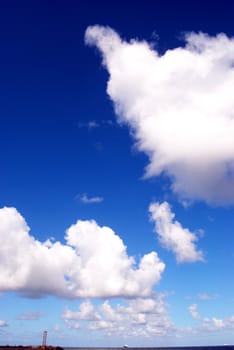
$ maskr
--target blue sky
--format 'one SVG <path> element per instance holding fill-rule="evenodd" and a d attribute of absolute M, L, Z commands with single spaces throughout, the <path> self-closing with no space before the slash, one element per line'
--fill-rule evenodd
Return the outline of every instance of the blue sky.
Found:
<path fill-rule="evenodd" d="M 234 5 L 229 1 L 138 1 L 116 1 L 2 1 L 0 5 L 0 73 L 0 139 L 1 179 L 0 186 L 0 344 L 41 344 L 43 331 L 48 330 L 48 344 L 67 346 L 164 346 L 233 344 L 234 314 L 234 289 L 233 278 L 234 248 L 233 229 L 234 177 L 233 70 L 234 54 L 233 23 Z"/>

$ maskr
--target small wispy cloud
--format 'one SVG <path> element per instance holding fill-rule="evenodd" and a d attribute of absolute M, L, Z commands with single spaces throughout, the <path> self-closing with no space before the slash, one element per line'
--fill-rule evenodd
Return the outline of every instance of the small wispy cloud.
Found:
<path fill-rule="evenodd" d="M 80 197 L 80 201 L 85 204 L 99 203 L 103 202 L 104 198 L 99 196 L 89 197 L 88 197 L 86 193 L 82 194 Z"/>
<path fill-rule="evenodd" d="M 97 120 L 99 121 L 93 120 L 91 120 L 87 122 L 78 122 L 78 128 L 85 128 L 89 130 L 95 129 L 100 127 L 103 126 L 110 126 L 114 125 L 114 122 L 111 120 L 106 120 L 102 119 L 104 120 Z"/>
<path fill-rule="evenodd" d="M 60 333 L 60 335 L 63 331 L 62 328 L 58 325 L 57 324 L 53 326 L 53 331 L 56 333 Z"/>
<path fill-rule="evenodd" d="M 42 313 L 40 312 L 25 312 L 20 315 L 18 315 L 16 319 L 19 320 L 37 320 L 42 317 Z"/>
<path fill-rule="evenodd" d="M 8 327 L 9 326 L 7 322 L 4 320 L 0 320 L 0 327 Z"/>
<path fill-rule="evenodd" d="M 198 295 L 198 299 L 204 301 L 212 300 L 217 299 L 218 295 L 209 295 L 205 293 L 201 293 L 199 294 Z"/>
<path fill-rule="evenodd" d="M 90 120 L 92 121 L 84 122 L 79 122 L 78 125 L 79 128 L 86 128 L 90 130 L 91 129 L 92 129 L 96 128 L 100 126 L 101 125 L 94 120 Z"/>

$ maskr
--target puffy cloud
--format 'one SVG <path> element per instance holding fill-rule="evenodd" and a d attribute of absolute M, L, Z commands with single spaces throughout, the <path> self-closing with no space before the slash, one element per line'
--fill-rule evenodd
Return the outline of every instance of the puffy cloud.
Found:
<path fill-rule="evenodd" d="M 68 298 L 93 297 L 116 297 L 121 296 L 126 297 L 147 296 L 151 295 L 153 286 L 159 281 L 165 266 L 155 252 L 144 255 L 137 265 L 133 257 L 129 257 L 121 239 L 110 227 L 101 227 L 94 221 L 78 221 L 67 230 L 65 238 L 66 244 L 51 241 L 41 242 L 29 234 L 29 228 L 25 220 L 15 208 L 1 208 L 0 213 L 0 292 L 16 291 L 31 297 L 41 297 L 47 295 L 55 295 Z"/>
<path fill-rule="evenodd" d="M 40 297 L 48 294 L 64 296 L 68 295 L 68 284 L 64 276 L 70 273 L 71 268 L 76 260 L 76 255 L 73 249 L 69 246 L 65 246 L 58 242 L 53 243 L 49 241 L 42 243 L 30 236 L 28 227 L 25 220 L 15 208 L 4 208 L 0 209 L 0 220 L 1 224 L 0 231 L 0 291 L 18 291 L 33 297 Z"/>
<path fill-rule="evenodd" d="M 150 205 L 149 209 L 151 216 L 151 220 L 155 222 L 155 231 L 157 232 L 160 242 L 165 248 L 174 252 L 176 256 L 176 260 L 179 262 L 190 262 L 201 261 L 203 260 L 203 256 L 202 252 L 196 249 L 195 243 L 197 240 L 197 236 L 186 228 L 183 228 L 179 222 L 174 220 L 175 216 L 172 212 L 168 202 L 159 203 L 155 202 Z"/>
<path fill-rule="evenodd" d="M 225 330 L 229 330 L 234 329 L 234 317 L 232 316 L 228 317 L 225 319 L 223 319 L 215 317 L 201 317 L 198 308 L 197 304 L 193 304 L 188 307 L 188 309 L 193 318 L 200 322 L 200 323 L 197 328 L 192 330 L 196 332 L 199 331 L 212 332 L 216 332 L 225 329 Z"/>
<path fill-rule="evenodd" d="M 82 315 L 83 302 L 77 311 L 73 311 L 66 309 L 62 316 L 66 324 L 70 327 L 78 321 L 80 328 L 94 330 L 101 330 L 105 334 L 110 336 L 114 335 L 135 336 L 147 337 L 153 334 L 166 334 L 172 332 L 174 327 L 168 317 L 163 294 L 159 294 L 152 298 L 148 298 L 144 299 L 142 298 L 130 300 L 125 304 L 112 306 L 108 300 L 105 301 L 100 305 L 95 306 L 89 302 L 89 309 L 92 310 L 88 318 L 83 318 Z"/>
<path fill-rule="evenodd" d="M 200 319 L 200 316 L 198 310 L 197 304 L 192 304 L 192 305 L 188 307 L 188 309 L 193 318 L 198 319 L 196 320 Z"/>
<path fill-rule="evenodd" d="M 120 321 L 122 318 L 122 316 L 112 308 L 108 300 L 107 300 L 100 306 L 100 310 L 103 315 L 107 321 Z"/>
<path fill-rule="evenodd" d="M 234 329 L 234 316 L 233 315 L 231 316 L 225 320 L 225 324 L 226 328 L 233 329 Z"/>
<path fill-rule="evenodd" d="M 140 260 L 138 269 L 134 268 L 135 263 L 134 259 L 128 256 L 124 245 L 120 237 L 109 227 L 101 227 L 94 221 L 77 221 L 76 225 L 72 225 L 67 231 L 66 236 L 67 243 L 75 249 L 77 256 L 77 260 L 79 264 L 79 268 L 76 267 L 72 273 L 72 279 L 74 283 L 75 294 L 80 297 L 88 296 L 91 297 L 137 296 L 146 296 L 151 294 L 153 285 L 160 280 L 161 275 L 165 267 L 164 263 L 159 258 L 155 251 L 145 255 Z"/>
<path fill-rule="evenodd" d="M 234 82 L 234 39 L 222 34 L 212 37 L 202 33 L 188 33 L 185 37 L 185 46 L 169 50 L 161 55 L 148 43 L 135 40 L 128 42 L 122 40 L 116 32 L 108 27 L 97 26 L 87 27 L 85 38 L 87 44 L 97 46 L 102 53 L 103 61 L 110 75 L 107 88 L 107 92 L 114 103 L 116 112 L 120 121 L 128 124 L 135 139 L 137 148 L 147 154 L 149 158 L 149 163 L 146 170 L 146 176 L 157 176 L 161 174 L 166 174 L 171 178 L 173 191 L 184 199 L 203 200 L 209 203 L 217 204 L 234 202 L 234 101 L 232 93 Z"/>
<path fill-rule="evenodd" d="M 76 311 L 74 312 L 66 308 L 63 313 L 63 319 L 68 320 L 86 320 L 90 321 L 99 320 L 100 318 L 100 317 L 97 312 L 94 312 L 94 308 L 93 304 L 89 301 L 84 301 L 86 302 L 81 303 L 79 311 Z"/>
<path fill-rule="evenodd" d="M 224 328 L 226 331 L 234 329 L 234 322 L 231 316 L 225 319 L 215 318 L 217 317 L 210 318 L 206 318 L 208 317 L 202 319 L 202 323 L 199 327 L 199 329 L 206 331 L 213 332 L 222 331 Z"/>
<path fill-rule="evenodd" d="M 162 305 L 162 298 L 159 297 L 161 296 L 158 296 L 157 301 L 157 305 L 156 304 L 156 300 L 151 298 L 145 299 L 140 298 L 136 299 L 130 301 L 128 307 L 123 307 L 123 309 L 120 305 L 119 309 L 122 313 L 126 313 L 130 314 L 135 313 L 142 314 L 142 313 L 146 314 L 150 313 L 154 313 L 156 309 L 157 309 L 157 311 L 161 310 L 158 305 Z"/>
<path fill-rule="evenodd" d="M 212 319 L 216 328 L 225 328 L 225 324 L 223 320 L 221 319 L 214 318 Z"/>

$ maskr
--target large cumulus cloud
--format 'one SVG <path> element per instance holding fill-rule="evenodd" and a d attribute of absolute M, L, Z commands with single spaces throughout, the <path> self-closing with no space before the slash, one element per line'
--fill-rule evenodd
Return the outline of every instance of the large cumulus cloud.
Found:
<path fill-rule="evenodd" d="M 146 42 L 135 40 L 128 42 L 122 40 L 115 31 L 107 27 L 94 26 L 87 29 L 85 37 L 87 44 L 97 46 L 101 51 L 104 64 L 110 75 L 107 88 L 107 92 L 114 103 L 119 120 L 129 125 L 139 150 L 145 152 L 149 158 L 149 163 L 146 169 L 146 176 L 168 175 L 171 179 L 173 191 L 183 198 L 195 200 L 204 200 L 209 203 L 216 204 L 234 202 L 234 101 L 233 97 L 234 77 L 234 40 L 223 34 L 212 37 L 202 33 L 190 33 L 185 36 L 185 46 L 166 51 L 162 56 Z"/>
<path fill-rule="evenodd" d="M 49 240 L 42 242 L 35 239 L 29 232 L 29 228 L 24 218 L 15 208 L 4 208 L 0 209 L 0 292 L 15 291 L 31 297 L 41 297 L 47 295 L 55 295 L 60 297 L 73 298 L 96 297 L 145 297 L 151 295 L 154 286 L 160 279 L 165 267 L 164 263 L 160 260 L 156 252 L 152 252 L 143 256 L 137 264 L 133 257 L 128 256 L 126 247 L 120 237 L 109 227 L 101 227 L 94 221 L 85 221 L 79 220 L 66 231 L 66 244 Z"/>

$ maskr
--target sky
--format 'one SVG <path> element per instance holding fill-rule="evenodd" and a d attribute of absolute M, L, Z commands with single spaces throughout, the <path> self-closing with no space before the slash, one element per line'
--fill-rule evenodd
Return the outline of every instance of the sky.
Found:
<path fill-rule="evenodd" d="M 233 98 L 234 76 L 234 4 L 230 1 L 137 0 L 133 1 L 28 1 L 2 0 L 0 4 L 0 240 L 0 344 L 41 345 L 44 330 L 48 331 L 47 344 L 63 346 L 154 346 L 219 345 L 234 343 L 234 235 L 234 102 Z"/>

